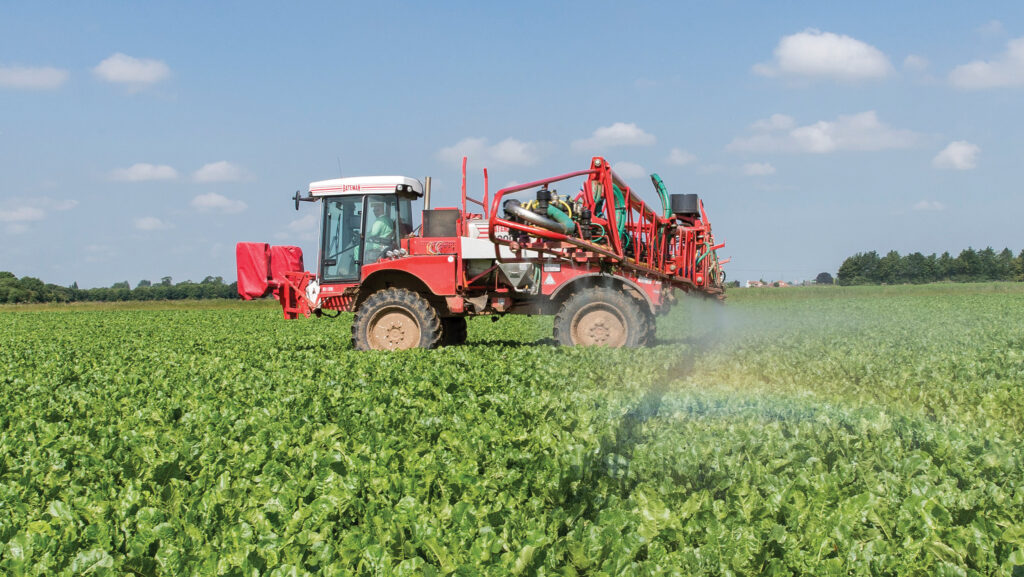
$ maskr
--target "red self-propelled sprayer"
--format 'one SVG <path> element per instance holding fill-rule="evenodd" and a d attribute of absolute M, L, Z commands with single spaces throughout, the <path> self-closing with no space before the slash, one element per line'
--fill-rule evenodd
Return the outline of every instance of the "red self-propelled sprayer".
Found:
<path fill-rule="evenodd" d="M 355 349 L 399 349 L 458 344 L 466 340 L 468 315 L 555 314 L 554 339 L 565 345 L 643 346 L 654 341 L 655 316 L 666 312 L 676 298 L 675 290 L 724 299 L 724 260 L 720 260 L 703 203 L 695 194 L 669 194 L 657 174 L 650 177 L 662 203 L 661 213 L 646 205 L 601 157 L 594 157 L 588 169 L 500 189 L 489 203 L 485 168 L 483 201 L 466 196 L 466 162 L 463 158 L 461 207 L 430 208 L 430 183 L 402 176 L 351 177 L 310 183 L 308 196 L 294 195 L 295 207 L 302 201 L 322 203 L 319 254 L 316 274 L 304 271 L 298 247 L 272 247 L 262 242 L 237 244 L 238 291 L 245 300 L 275 294 L 288 319 L 334 311 L 353 311 L 352 340 Z M 414 229 L 413 201 L 425 196 L 419 227 Z M 467 210 L 467 201 L 481 206 L 479 214 Z M 570 187 L 571 193 L 560 194 L 554 186 Z"/>

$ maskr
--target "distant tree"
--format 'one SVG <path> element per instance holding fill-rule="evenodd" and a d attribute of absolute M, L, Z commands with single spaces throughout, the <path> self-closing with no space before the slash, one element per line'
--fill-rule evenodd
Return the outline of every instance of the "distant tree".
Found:
<path fill-rule="evenodd" d="M 126 289 L 130 290 L 130 285 L 128 281 L 123 281 L 119 282 L 115 282 L 111 287 L 113 289 Z"/>
<path fill-rule="evenodd" d="M 904 282 L 908 282 L 917 284 L 931 282 L 933 274 L 931 268 L 931 264 L 925 256 L 919 252 L 915 252 L 904 256 L 902 268 L 904 277 Z"/>
<path fill-rule="evenodd" d="M 7 279 L 15 279 L 18 277 L 12 273 L 8 271 L 0 271 L 0 280 Z"/>
<path fill-rule="evenodd" d="M 880 258 L 875 250 L 865 253 L 859 253 L 846 259 L 839 268 L 837 275 L 837 284 L 844 285 L 874 284 L 881 282 L 879 267 Z"/>
<path fill-rule="evenodd" d="M 996 275 L 995 280 L 1004 281 L 1011 281 L 1015 280 L 1015 266 L 1013 252 L 1008 248 L 1004 248 L 996 257 Z"/>
<path fill-rule="evenodd" d="M 878 268 L 879 270 L 879 279 L 882 283 L 889 284 L 895 284 L 902 283 L 904 279 L 903 260 L 897 251 L 893 250 L 880 259 Z"/>
<path fill-rule="evenodd" d="M 69 288 L 73 290 L 79 290 L 79 285 L 78 287 L 77 281 L 73 281 Z"/>
<path fill-rule="evenodd" d="M 223 281 L 223 277 L 219 276 L 206 276 L 201 283 L 205 285 L 211 284 L 216 285 L 220 285 L 224 284 Z"/>
<path fill-rule="evenodd" d="M 148 287 L 152 286 L 152 282 L 146 279 L 142 279 L 144 280 L 141 280 L 137 283 L 136 288 Z"/>
<path fill-rule="evenodd" d="M 160 285 L 164 286 L 169 287 L 173 285 L 171 276 L 164 276 L 166 277 L 161 277 Z"/>
<path fill-rule="evenodd" d="M 937 260 L 936 263 L 935 276 L 936 280 L 951 280 L 955 272 L 954 260 L 948 251 L 942 254 Z"/>
<path fill-rule="evenodd" d="M 978 253 L 973 248 L 969 247 L 963 250 L 953 263 L 953 279 L 962 282 L 969 282 L 977 279 L 980 275 L 980 263 Z"/>
<path fill-rule="evenodd" d="M 815 284 L 820 285 L 834 285 L 834 280 L 831 274 L 827 272 L 822 272 L 817 275 L 815 280 Z"/>
<path fill-rule="evenodd" d="M 1015 279 L 1020 282 L 1024 282 L 1024 250 L 1023 248 L 1015 260 Z"/>
<path fill-rule="evenodd" d="M 989 246 L 978 252 L 978 269 L 971 280 L 976 281 L 985 281 L 998 279 L 999 274 L 996 254 L 993 247 Z"/>

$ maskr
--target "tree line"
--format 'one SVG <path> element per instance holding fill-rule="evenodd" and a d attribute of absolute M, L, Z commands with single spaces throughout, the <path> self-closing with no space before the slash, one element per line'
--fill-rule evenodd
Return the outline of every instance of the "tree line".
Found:
<path fill-rule="evenodd" d="M 846 259 L 839 268 L 836 281 L 841 285 L 885 284 L 919 284 L 944 281 L 963 282 L 1007 281 L 1024 281 L 1024 249 L 1015 257 L 1011 250 L 1006 248 L 997 253 L 991 246 L 979 251 L 972 248 L 965 249 L 955 258 L 945 251 L 942 255 L 931 254 L 926 256 L 919 252 L 901 256 L 897 251 L 892 251 L 881 257 L 874 251 L 857 254 Z"/>
<path fill-rule="evenodd" d="M 155 283 L 148 280 L 140 280 L 133 289 L 128 281 L 117 282 L 110 287 L 79 289 L 76 282 L 68 287 L 45 283 L 40 279 L 27 276 L 19 278 L 11 272 L 0 271 L 0 303 L 61 303 L 85 301 L 107 302 L 120 301 L 176 300 L 191 299 L 238 298 L 236 282 L 226 284 L 221 276 L 209 276 L 197 283 L 190 280 L 176 283 L 172 283 L 172 277 L 162 277 L 160 281 Z"/>

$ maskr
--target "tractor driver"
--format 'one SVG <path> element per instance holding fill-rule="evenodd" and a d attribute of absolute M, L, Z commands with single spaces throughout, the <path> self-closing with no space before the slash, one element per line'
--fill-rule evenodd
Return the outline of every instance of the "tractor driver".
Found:
<path fill-rule="evenodd" d="M 365 238 L 366 254 L 365 265 L 377 261 L 383 253 L 394 246 L 394 222 L 386 213 L 387 208 L 385 202 L 373 202 L 372 207 L 374 221 Z"/>

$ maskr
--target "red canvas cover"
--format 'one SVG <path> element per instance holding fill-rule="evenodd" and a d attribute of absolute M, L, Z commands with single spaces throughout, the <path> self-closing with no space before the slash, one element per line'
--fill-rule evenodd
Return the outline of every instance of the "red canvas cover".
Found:
<path fill-rule="evenodd" d="M 237 289 L 241 299 L 248 300 L 264 296 L 268 288 L 268 258 L 270 251 L 270 246 L 266 243 L 242 242 L 236 244 Z"/>
<path fill-rule="evenodd" d="M 271 278 L 279 283 L 284 283 L 284 273 L 289 272 L 304 272 L 303 257 L 301 248 L 296 246 L 270 246 L 270 266 Z M 274 293 L 276 298 L 279 296 L 279 289 L 275 288 Z"/>
<path fill-rule="evenodd" d="M 300 272 L 304 271 L 303 258 L 303 254 L 301 248 L 296 246 L 270 246 L 270 256 L 271 278 L 278 281 L 284 281 L 284 272 L 291 272 L 295 271 Z"/>

